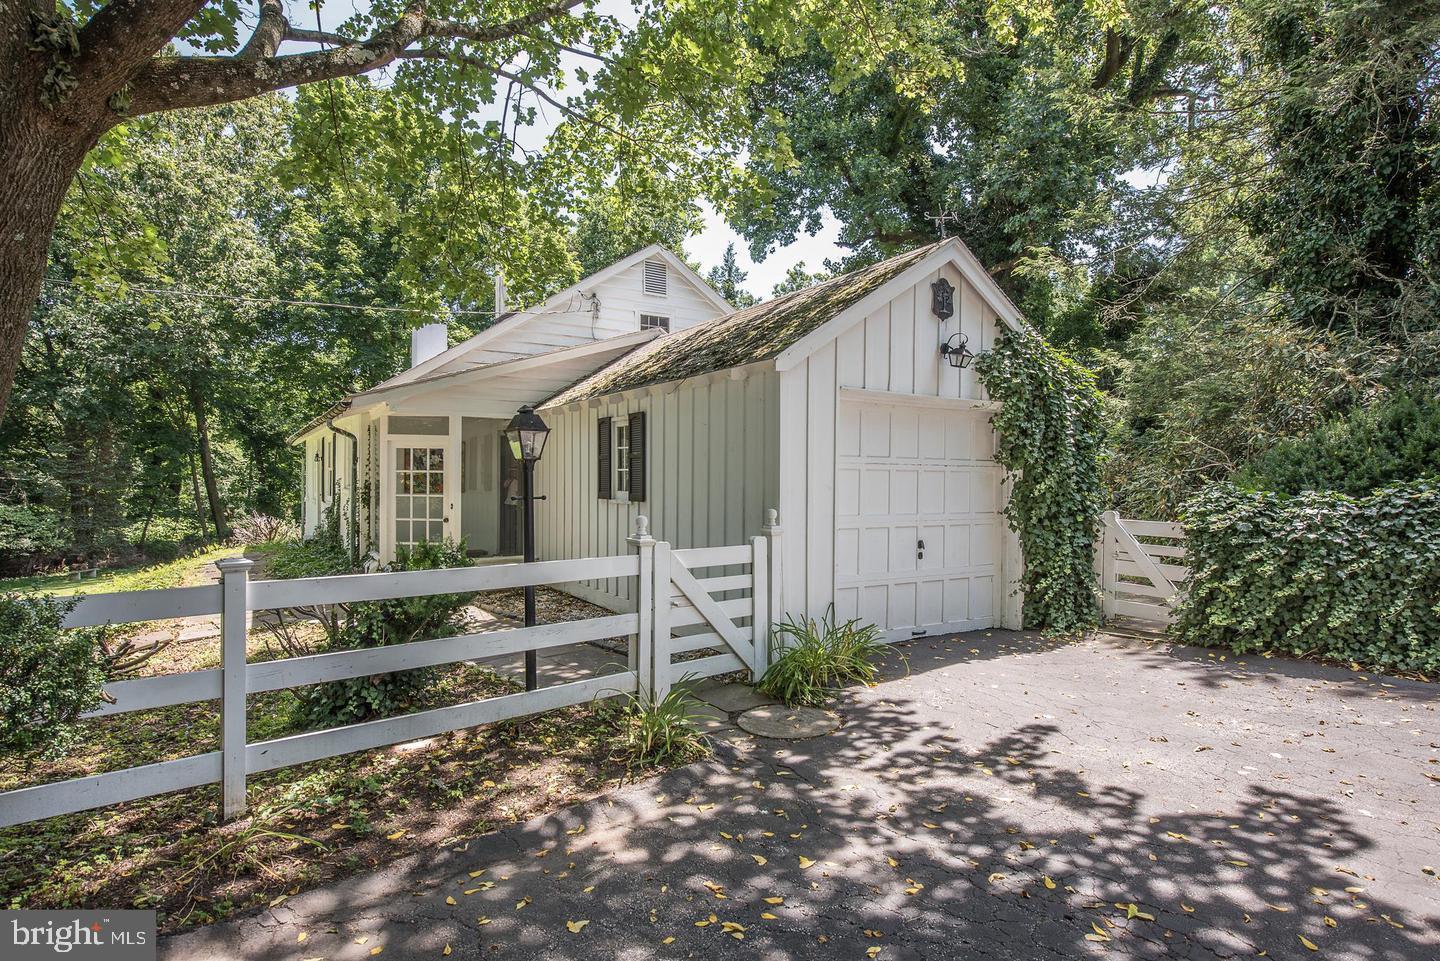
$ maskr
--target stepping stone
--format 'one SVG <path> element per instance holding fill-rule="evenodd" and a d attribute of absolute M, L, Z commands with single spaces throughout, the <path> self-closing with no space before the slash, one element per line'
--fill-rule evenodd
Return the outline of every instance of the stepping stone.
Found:
<path fill-rule="evenodd" d="M 832 732 L 838 728 L 841 719 L 836 713 L 813 707 L 803 707 L 788 708 L 782 705 L 771 705 L 754 708 L 739 716 L 737 723 L 740 728 L 751 734 L 769 738 L 795 740 L 818 737 Z"/>
<path fill-rule="evenodd" d="M 695 697 L 706 702 L 727 713 L 742 711 L 761 706 L 774 704 L 773 699 L 759 693 L 748 685 L 734 682 L 712 686 L 703 686 L 692 692 Z"/>

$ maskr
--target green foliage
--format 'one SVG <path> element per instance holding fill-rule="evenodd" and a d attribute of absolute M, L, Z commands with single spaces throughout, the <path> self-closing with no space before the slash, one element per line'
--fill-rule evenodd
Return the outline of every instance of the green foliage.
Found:
<path fill-rule="evenodd" d="M 1046 343 L 1030 329 L 1004 332 L 993 349 L 981 355 L 975 367 L 991 398 L 1002 404 L 991 421 L 998 435 L 996 459 L 1014 478 L 1005 516 L 1019 536 L 1025 563 L 1020 587 L 1024 595 L 1025 626 L 1072 632 L 1094 625 L 1098 617 L 1093 570 L 1093 549 L 1103 497 L 1099 467 L 1105 427 L 1093 374 Z"/>
<path fill-rule="evenodd" d="M 350 552 L 339 545 L 338 541 L 320 537 L 310 539 L 273 542 L 266 546 L 265 574 L 272 579 L 288 579 L 336 575 L 355 572 Z"/>
<path fill-rule="evenodd" d="M 1188 502 L 1181 513 L 1187 536 L 1187 563 L 1192 571 L 1188 589 L 1181 597 L 1172 633 L 1184 642 L 1254 652 L 1316 655 L 1392 671 L 1440 672 L 1440 489 L 1434 480 L 1386 487 L 1360 499 L 1320 492 L 1288 496 L 1215 484 Z"/>
<path fill-rule="evenodd" d="M 346 650 L 394 645 L 453 635 L 460 630 L 459 613 L 469 602 L 473 594 L 448 594 L 349 604 L 343 626 L 332 634 L 327 650 Z M 429 668 L 335 681 L 296 690 L 299 716 L 305 723 L 325 725 L 354 723 L 404 710 L 435 679 L 436 671 Z M 423 542 L 411 548 L 400 548 L 389 571 L 437 570 L 471 565 L 462 543 Z"/>
<path fill-rule="evenodd" d="M 851 682 L 872 683 L 878 674 L 878 663 L 886 650 L 878 627 L 853 619 L 836 625 L 832 609 L 820 620 L 790 617 L 774 627 L 770 642 L 770 665 L 756 686 L 762 692 L 778 698 L 790 706 L 821 706 L 829 702 L 839 688 Z"/>
<path fill-rule="evenodd" d="M 101 689 L 105 679 L 105 663 L 99 646 L 101 631 L 90 629 L 62 629 L 63 620 L 79 599 L 61 599 L 44 595 L 28 597 L 5 593 L 0 594 L 0 753 L 60 755 L 76 735 L 75 720 L 81 714 L 101 705 Z"/>
<path fill-rule="evenodd" d="M 739 268 L 737 254 L 734 243 L 728 244 L 720 264 L 712 268 L 707 276 L 708 283 L 728 302 L 736 308 L 744 308 L 757 303 L 758 299 L 741 286 L 747 277 L 747 273 Z"/>
<path fill-rule="evenodd" d="M 1331 491 L 1359 497 L 1387 485 L 1440 473 L 1440 397 L 1403 393 L 1370 407 L 1360 408 L 1306 436 L 1285 440 L 1252 461 L 1234 480 L 1238 486 L 1290 494 L 1312 491 Z"/>
<path fill-rule="evenodd" d="M 1241 313 L 1215 311 L 1215 304 L 1199 299 L 1167 311 L 1144 325 L 1131 343 L 1132 358 L 1121 365 L 1112 402 L 1114 422 L 1109 442 L 1114 452 L 1103 465 L 1113 507 L 1130 517 L 1172 519 L 1181 504 L 1208 483 L 1230 479 L 1248 463 L 1287 438 L 1307 436 L 1356 397 L 1356 384 L 1335 352 L 1311 332 L 1287 322 L 1268 323 Z"/>
<path fill-rule="evenodd" d="M 62 521 L 55 510 L 46 507 L 27 504 L 0 504 L 0 557 L 5 559 L 10 569 L 5 573 L 26 574 L 61 557 L 69 543 L 64 533 Z"/>
<path fill-rule="evenodd" d="M 700 732 L 697 722 L 701 716 L 695 709 L 699 703 L 694 700 L 690 686 L 683 681 L 673 686 L 663 697 L 655 698 L 653 694 L 629 693 L 599 703 L 599 711 L 613 727 L 612 746 L 630 768 L 689 763 L 709 754 L 708 739 Z"/>

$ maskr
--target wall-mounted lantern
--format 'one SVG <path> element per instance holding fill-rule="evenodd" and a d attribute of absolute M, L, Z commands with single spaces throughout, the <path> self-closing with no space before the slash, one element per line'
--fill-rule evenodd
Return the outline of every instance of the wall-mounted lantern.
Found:
<path fill-rule="evenodd" d="M 966 368 L 975 356 L 968 348 L 968 338 L 962 333 L 957 332 L 940 345 L 940 353 L 953 368 L 960 369 Z"/>

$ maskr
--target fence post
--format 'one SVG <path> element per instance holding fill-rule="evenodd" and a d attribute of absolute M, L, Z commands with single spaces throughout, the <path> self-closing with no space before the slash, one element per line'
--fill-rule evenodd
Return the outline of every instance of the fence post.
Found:
<path fill-rule="evenodd" d="M 654 666 L 656 643 L 654 628 L 656 601 L 656 588 L 654 572 L 656 542 L 649 532 L 649 521 L 645 515 L 637 515 L 634 520 L 634 532 L 626 541 L 637 549 L 639 566 L 638 575 L 637 610 L 638 619 L 637 632 L 629 642 L 627 667 L 637 675 L 639 697 L 648 701 L 653 695 Z"/>
<path fill-rule="evenodd" d="M 766 536 L 751 537 L 752 561 L 751 579 L 753 663 L 751 673 L 753 682 L 758 682 L 764 675 L 768 667 L 768 640 L 770 626 L 768 544 Z"/>
<path fill-rule="evenodd" d="M 672 560 L 670 543 L 658 540 L 654 546 L 653 571 L 653 608 L 652 643 L 648 663 L 642 665 L 642 669 L 650 672 L 651 695 L 654 699 L 659 700 L 667 696 L 671 687 L 671 657 L 670 628 L 672 603 L 671 568 Z"/>
<path fill-rule="evenodd" d="M 245 557 L 224 558 L 216 562 L 222 578 L 221 609 L 222 666 L 221 735 L 222 769 L 222 817 L 227 821 L 243 815 L 246 809 L 246 655 L 249 572 L 254 563 Z"/>
<path fill-rule="evenodd" d="M 776 508 L 766 509 L 764 524 L 761 529 L 768 542 L 769 609 L 766 616 L 767 622 L 763 654 L 757 650 L 757 660 L 768 668 L 770 640 L 774 627 L 783 619 L 784 611 L 782 592 L 782 561 L 781 540 L 782 530 Z"/>
<path fill-rule="evenodd" d="M 1116 543 L 1115 529 L 1118 525 L 1118 513 L 1114 511 L 1105 511 L 1101 517 L 1101 557 L 1102 617 L 1107 619 L 1113 616 L 1115 612 L 1114 606 L 1116 583 L 1115 565 L 1116 561 Z"/>

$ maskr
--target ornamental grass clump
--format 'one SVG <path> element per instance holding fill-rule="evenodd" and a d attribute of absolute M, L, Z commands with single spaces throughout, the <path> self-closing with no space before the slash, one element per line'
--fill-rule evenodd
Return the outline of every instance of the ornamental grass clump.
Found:
<path fill-rule="evenodd" d="M 773 629 L 770 646 L 771 664 L 757 685 L 758 690 L 781 700 L 788 706 L 824 706 L 840 688 L 851 682 L 872 683 L 878 675 L 878 664 L 886 649 L 878 627 L 853 618 L 837 625 L 831 611 L 821 620 L 788 617 Z"/>
<path fill-rule="evenodd" d="M 690 686 L 683 682 L 674 686 L 659 699 L 647 692 L 625 693 L 609 701 L 599 702 L 599 710 L 614 728 L 612 743 L 616 754 L 624 759 L 628 769 L 688 763 L 709 754 L 708 740 L 699 729 L 698 702 L 692 697 Z"/>

